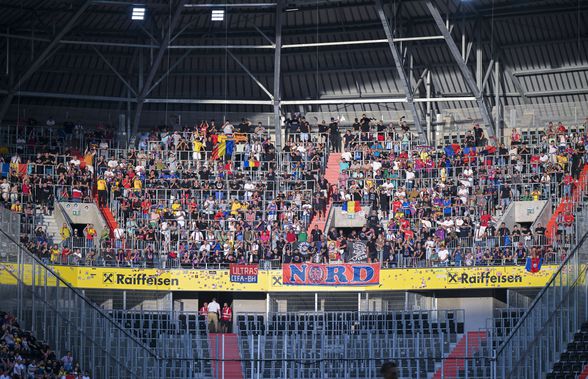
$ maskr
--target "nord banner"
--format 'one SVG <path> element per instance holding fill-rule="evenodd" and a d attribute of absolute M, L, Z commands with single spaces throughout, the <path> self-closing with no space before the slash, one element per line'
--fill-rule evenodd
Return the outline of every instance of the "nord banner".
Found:
<path fill-rule="evenodd" d="M 380 276 L 380 264 L 285 264 L 283 267 L 283 285 L 314 285 L 337 286 L 345 285 L 347 286 L 370 285 L 375 285 L 379 284 Z"/>

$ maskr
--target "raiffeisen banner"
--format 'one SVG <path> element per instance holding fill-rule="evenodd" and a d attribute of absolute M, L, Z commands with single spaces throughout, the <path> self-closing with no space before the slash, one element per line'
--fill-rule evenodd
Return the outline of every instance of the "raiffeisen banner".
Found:
<path fill-rule="evenodd" d="M 310 285 L 333 286 L 352 286 L 375 285 L 379 284 L 380 276 L 380 264 L 285 264 L 283 267 L 283 285 Z"/>

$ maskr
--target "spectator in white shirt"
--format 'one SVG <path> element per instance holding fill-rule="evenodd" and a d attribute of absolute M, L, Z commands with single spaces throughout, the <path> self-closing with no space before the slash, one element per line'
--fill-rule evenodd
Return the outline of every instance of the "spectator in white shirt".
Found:
<path fill-rule="evenodd" d="M 218 331 L 219 323 L 219 319 L 220 305 L 216 302 L 216 298 L 213 298 L 212 302 L 208 304 L 208 319 L 210 331 L 213 333 L 217 333 Z M 210 325 L 212 322 L 212 328 Z"/>

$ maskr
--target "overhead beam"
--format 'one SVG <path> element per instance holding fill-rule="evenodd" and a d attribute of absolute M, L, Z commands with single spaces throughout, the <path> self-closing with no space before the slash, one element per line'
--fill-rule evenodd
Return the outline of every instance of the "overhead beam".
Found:
<path fill-rule="evenodd" d="M 495 125 L 491 116 L 491 112 L 487 104 L 481 91 L 477 86 L 475 79 L 465 62 L 442 17 L 437 8 L 432 2 L 431 0 L 427 0 L 426 5 L 430 13 L 434 20 L 437 27 L 444 37 L 446 43 L 469 89 L 476 99 L 483 120 L 486 125 L 486 128 L 490 139 L 494 139 L 496 135 Z"/>
<path fill-rule="evenodd" d="M 133 121 L 132 135 L 136 134 L 139 126 L 143 107 L 146 96 L 150 89 L 156 74 L 160 66 L 166 51 L 169 46 L 170 40 L 175 29 L 178 24 L 181 15 L 187 0 L 178 0 L 175 10 L 170 20 L 167 31 L 164 36 L 163 40 L 155 58 L 153 61 L 151 68 L 143 84 L 139 94 L 137 97 L 137 104 Z"/>
<path fill-rule="evenodd" d="M 399 103 L 408 103 L 407 98 L 342 98 L 340 99 L 326 99 L 310 100 L 306 99 L 300 100 L 282 100 L 282 105 L 313 105 L 346 104 L 376 104 Z M 454 97 L 432 98 L 417 98 L 413 99 L 413 102 L 418 103 L 424 103 L 429 102 L 433 103 L 440 102 L 475 101 L 476 101 L 476 98 L 472 96 L 466 96 L 464 97 Z"/>
<path fill-rule="evenodd" d="M 144 104 L 197 104 L 220 105 L 254 105 L 273 106 L 275 101 L 269 100 L 231 99 L 189 99 L 167 98 L 145 98 Z M 396 98 L 376 97 L 371 98 L 334 98 L 314 100 L 307 99 L 293 100 L 282 100 L 280 105 L 309 105 L 352 104 L 376 104 L 399 103 L 406 103 L 408 99 L 400 97 Z M 30 91 L 22 91 L 18 94 L 23 97 L 40 98 L 49 98 L 69 100 L 101 101 L 108 102 L 125 102 L 130 99 L 126 97 L 103 96 L 63 93 L 54 93 Z M 472 96 L 461 96 L 457 97 L 416 98 L 412 101 L 419 103 L 424 103 L 429 102 L 433 103 L 456 102 L 461 102 L 465 101 L 470 102 L 476 101 L 476 98 Z M 563 93 L 555 94 L 538 94 L 538 96 L 545 96 L 562 95 Z M 0 94 L 5 95 L 9 92 L 6 90 L 0 90 Z M 131 98 L 130 101 L 136 104 L 137 98 Z M 581 93 L 588 94 L 588 88 Z"/>
<path fill-rule="evenodd" d="M 17 81 L 7 94 L 0 107 L 0 123 L 2 122 L 15 95 L 20 86 L 29 79 L 56 50 L 61 39 L 68 33 L 78 20 L 83 13 L 87 10 L 91 3 L 91 0 L 85 0 L 82 4 L 72 16 L 68 20 L 61 30 L 57 33 L 51 41 L 23 74 L 19 77 Z"/>
<path fill-rule="evenodd" d="M 185 4 L 184 7 L 189 8 L 215 8 L 219 9 L 224 8 L 271 8 L 276 7 L 277 3 L 232 3 L 234 4 L 228 3 L 223 3 L 221 4 Z"/>
<path fill-rule="evenodd" d="M 416 127 L 420 141 L 425 144 L 428 144 L 428 137 L 423 127 L 422 118 L 419 110 L 413 100 L 413 94 L 409 80 L 404 69 L 403 63 L 396 45 L 395 45 L 392 31 L 387 17 L 386 16 L 383 5 L 382 0 L 376 0 L 376 8 L 385 33 L 387 38 L 388 44 L 395 63 L 395 67 L 405 94 L 409 109 L 413 117 L 413 121 Z"/>
<path fill-rule="evenodd" d="M 566 67 L 554 68 L 527 70 L 518 70 L 513 72 L 513 75 L 518 77 L 523 76 L 530 76 L 545 75 L 562 73 L 575 72 L 579 72 L 588 71 L 588 66 L 582 65 L 584 66 L 574 66 Z"/>

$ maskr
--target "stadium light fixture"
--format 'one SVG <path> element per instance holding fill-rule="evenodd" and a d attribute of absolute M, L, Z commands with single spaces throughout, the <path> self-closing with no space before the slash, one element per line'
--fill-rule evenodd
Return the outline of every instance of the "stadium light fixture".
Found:
<path fill-rule="evenodd" d="M 211 17 L 211 21 L 224 21 L 224 16 L 225 11 L 222 9 L 214 9 L 216 10 L 212 10 Z"/>
<path fill-rule="evenodd" d="M 286 11 L 284 12 L 294 12 L 300 10 L 297 8 L 289 8 L 284 10 Z"/>
<path fill-rule="evenodd" d="M 131 19 L 134 20 L 140 21 L 144 20 L 146 10 L 144 6 L 133 6 L 132 10 Z"/>

